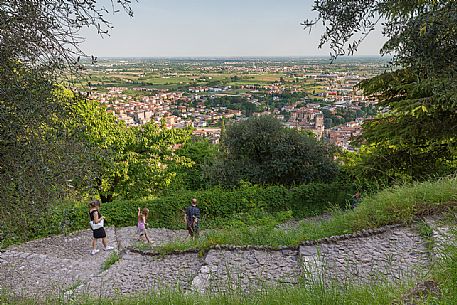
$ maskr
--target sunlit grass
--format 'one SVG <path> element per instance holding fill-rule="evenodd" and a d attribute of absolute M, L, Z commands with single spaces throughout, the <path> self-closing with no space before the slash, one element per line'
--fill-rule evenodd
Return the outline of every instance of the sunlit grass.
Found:
<path fill-rule="evenodd" d="M 377 228 L 391 224 L 410 224 L 418 217 L 448 210 L 457 206 L 457 179 L 453 177 L 431 182 L 417 183 L 390 188 L 368 197 L 364 198 L 354 210 L 343 210 L 335 208 L 330 219 L 316 222 L 308 222 L 304 221 L 296 228 L 285 230 L 277 228 L 275 221 L 267 225 L 249 226 L 238 223 L 231 227 L 221 229 L 209 230 L 196 241 L 174 242 L 161 246 L 156 249 L 159 253 L 165 254 L 176 251 L 183 251 L 192 249 L 204 251 L 217 245 L 250 245 L 269 246 L 275 248 L 282 246 L 297 246 L 307 240 L 312 240 L 355 232 L 364 229 Z"/>
<path fill-rule="evenodd" d="M 293 287 L 286 287 L 282 286 L 267 288 L 256 292 L 246 293 L 236 289 L 223 293 L 208 293 L 204 294 L 174 290 L 163 290 L 127 296 L 120 295 L 112 298 L 83 296 L 79 296 L 72 300 L 65 300 L 61 298 L 51 298 L 39 300 L 35 299 L 22 299 L 0 294 L 0 304 L 22 305 L 49 304 L 97 305 L 115 305 L 169 304 L 177 305 L 204 304 L 213 305 L 232 304 L 275 304 L 279 305 L 286 304 L 332 304 L 392 304 L 393 301 L 401 299 L 401 296 L 409 285 L 387 284 L 356 286 L 340 286 L 330 283 L 315 283 L 311 285 L 301 285 Z"/>
<path fill-rule="evenodd" d="M 107 270 L 118 261 L 119 261 L 120 257 L 119 253 L 116 251 L 112 251 L 114 252 L 111 252 L 107 259 L 103 262 L 102 267 L 102 271 L 106 271 Z"/>

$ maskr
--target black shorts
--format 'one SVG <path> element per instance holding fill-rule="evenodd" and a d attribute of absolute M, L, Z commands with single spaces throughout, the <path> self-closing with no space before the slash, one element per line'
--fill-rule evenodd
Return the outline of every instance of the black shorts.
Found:
<path fill-rule="evenodd" d="M 103 227 L 95 230 L 93 230 L 93 237 L 96 239 L 104 238 L 106 237 L 106 233 Z"/>

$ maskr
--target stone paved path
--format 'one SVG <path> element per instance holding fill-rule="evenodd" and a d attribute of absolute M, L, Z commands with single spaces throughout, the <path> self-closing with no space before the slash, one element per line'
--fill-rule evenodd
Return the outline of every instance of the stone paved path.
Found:
<path fill-rule="evenodd" d="M 77 292 L 81 292 L 104 296 L 111 296 L 120 293 L 124 294 L 127 293 L 147 291 L 152 289 L 169 288 L 176 288 L 184 290 L 190 290 L 193 278 L 196 277 L 202 263 L 196 254 L 170 255 L 163 257 L 142 256 L 137 254 L 128 253 L 123 256 L 121 260 L 106 271 L 90 278 Z"/>
<path fill-rule="evenodd" d="M 107 233 L 111 245 L 115 246 L 115 251 L 120 251 L 121 258 L 106 271 L 102 271 L 103 262 L 109 257 L 110 253 L 101 251 L 94 256 L 90 255 L 91 230 L 85 230 L 66 236 L 58 236 L 29 242 L 0 252 L 0 289 L 6 289 L 18 295 L 41 296 L 53 294 L 88 293 L 96 296 L 134 293 L 163 287 L 176 288 L 186 291 L 213 292 L 237 289 L 244 291 L 254 290 L 273 285 L 293 285 L 302 280 L 333 279 L 340 281 L 353 280 L 367 282 L 387 279 L 394 281 L 421 271 L 429 265 L 430 256 L 425 247 L 425 243 L 414 229 L 401 227 L 389 227 L 383 230 L 325 239 L 316 243 L 307 243 L 299 247 L 280 250 L 261 250 L 252 248 L 216 249 L 211 250 L 203 256 L 193 253 L 169 255 L 163 257 L 138 254 L 128 250 L 136 240 L 135 228 L 108 228 Z M 171 241 L 186 239 L 187 233 L 183 230 L 149 229 L 149 235 L 154 241 L 154 245 L 160 245 Z M 448 238 L 449 228 L 430 218 L 427 223 L 433 228 L 438 247 Z"/>
<path fill-rule="evenodd" d="M 168 243 L 172 241 L 180 241 L 184 240 L 188 238 L 188 234 L 186 230 L 180 230 L 158 229 L 148 229 L 147 231 L 149 238 L 153 241 L 153 245 L 156 246 L 162 245 Z M 120 249 L 125 249 L 131 247 L 137 240 L 136 227 L 128 227 L 124 228 L 120 228 L 116 229 L 116 240 L 120 243 Z"/>
<path fill-rule="evenodd" d="M 87 230 L 66 236 L 57 236 L 29 242 L 15 247 L 11 247 L 6 251 L 0 254 L 0 285 L 2 289 L 6 289 L 20 295 L 27 295 L 29 296 L 62 293 L 74 286 L 87 281 L 99 272 L 103 263 L 109 255 L 109 252 L 101 251 L 95 256 L 90 256 L 90 245 L 92 234 L 91 230 Z M 114 229 L 107 227 L 107 233 L 108 237 L 114 236 Z M 111 243 L 117 249 L 116 243 Z"/>

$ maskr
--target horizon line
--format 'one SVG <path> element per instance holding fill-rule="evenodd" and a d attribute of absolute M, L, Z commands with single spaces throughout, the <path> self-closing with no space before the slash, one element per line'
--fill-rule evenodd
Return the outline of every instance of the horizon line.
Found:
<path fill-rule="evenodd" d="M 266 58 L 270 59 L 275 58 L 295 58 L 299 59 L 304 58 L 326 58 L 331 59 L 331 55 L 239 55 L 241 56 L 233 55 L 214 55 L 216 56 L 208 55 L 209 56 L 201 55 L 196 56 L 97 56 L 98 59 L 262 59 Z M 376 58 L 390 58 L 391 56 L 377 54 L 379 55 L 350 55 L 338 56 L 337 60 L 340 59 L 363 58 L 369 58 L 367 57 Z M 84 56 L 89 58 L 92 56 Z"/>

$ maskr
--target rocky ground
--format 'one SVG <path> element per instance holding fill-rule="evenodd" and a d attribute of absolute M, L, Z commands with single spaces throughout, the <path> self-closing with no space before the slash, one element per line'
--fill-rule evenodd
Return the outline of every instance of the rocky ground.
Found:
<path fill-rule="evenodd" d="M 135 228 L 108 228 L 107 233 L 110 243 L 120 255 L 118 260 L 108 270 L 102 271 L 103 263 L 109 258 L 110 252 L 101 251 L 95 255 L 90 255 L 91 230 L 85 230 L 66 236 L 56 236 L 27 243 L 9 248 L 0 254 L 0 288 L 19 295 L 38 296 L 57 294 L 67 296 L 79 293 L 88 293 L 96 296 L 132 293 L 165 287 L 188 291 L 211 292 L 234 290 L 248 291 L 274 285 L 293 285 L 301 281 L 313 281 L 325 278 L 330 278 L 340 281 L 354 281 L 367 282 L 387 279 L 394 281 L 413 275 L 426 269 L 433 256 L 427 251 L 426 242 L 414 228 L 391 226 L 384 228 L 329 238 L 314 242 L 306 242 L 298 248 L 285 248 L 281 250 L 262 249 L 258 247 L 238 247 L 213 249 L 204 254 L 191 253 L 156 256 L 129 251 L 136 239 Z M 187 239 L 187 232 L 183 230 L 149 229 L 149 235 L 156 246 L 172 241 Z M 449 236 L 449 228 L 433 217 L 426 221 L 433 230 L 433 237 L 438 250 Z"/>

